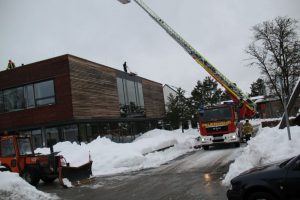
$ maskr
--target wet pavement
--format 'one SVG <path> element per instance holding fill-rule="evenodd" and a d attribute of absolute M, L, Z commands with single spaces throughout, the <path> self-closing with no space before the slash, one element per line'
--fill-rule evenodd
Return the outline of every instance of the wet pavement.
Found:
<path fill-rule="evenodd" d="M 230 163 L 236 155 L 240 152 L 241 148 L 231 148 L 227 149 L 218 149 L 206 151 L 200 150 L 188 154 L 161 166 L 159 168 L 144 170 L 136 172 L 111 176 L 104 176 L 96 177 L 90 184 L 72 188 L 64 189 L 56 182 L 49 185 L 40 184 L 37 189 L 50 193 L 56 193 L 56 195 L 63 199 L 77 200 L 81 199 L 92 200 L 116 200 L 120 199 L 125 200 L 133 200 L 137 199 L 150 200 L 175 200 L 179 199 L 192 200 L 225 200 L 227 188 L 221 184 L 222 179 L 228 170 Z"/>

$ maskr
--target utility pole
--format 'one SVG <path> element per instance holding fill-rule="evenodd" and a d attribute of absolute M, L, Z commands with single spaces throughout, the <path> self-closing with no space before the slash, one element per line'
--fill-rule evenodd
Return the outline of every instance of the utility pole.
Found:
<path fill-rule="evenodd" d="M 291 139 L 291 135 L 290 130 L 289 119 L 287 109 L 286 100 L 286 96 L 283 85 L 282 79 L 281 75 L 280 78 L 281 92 L 282 100 L 283 98 L 284 113 L 284 117 L 286 121 L 287 130 L 288 132 L 288 137 L 290 141 Z"/>

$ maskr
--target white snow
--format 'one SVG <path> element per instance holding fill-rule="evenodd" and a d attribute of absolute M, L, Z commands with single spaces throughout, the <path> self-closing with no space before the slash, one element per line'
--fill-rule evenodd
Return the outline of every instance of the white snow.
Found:
<path fill-rule="evenodd" d="M 72 183 L 66 178 L 65 178 L 63 179 L 62 179 L 64 186 L 69 187 L 73 187 Z"/>
<path fill-rule="evenodd" d="M 292 157 L 300 154 L 300 126 L 295 126 L 291 127 L 291 131 L 292 141 L 288 141 L 288 136 L 286 128 L 281 130 L 277 127 L 271 128 L 268 127 L 260 129 L 256 136 L 249 141 L 248 142 L 248 146 L 245 147 L 241 153 L 230 166 L 229 170 L 224 179 L 222 184 L 228 185 L 230 184 L 230 180 L 241 173 L 254 167 L 278 161 Z"/>
<path fill-rule="evenodd" d="M 54 151 L 59 151 L 59 154 L 64 156 L 71 166 L 79 166 L 89 161 L 89 153 L 93 162 L 92 169 L 93 175 L 102 175 L 113 174 L 132 171 L 148 168 L 157 167 L 169 161 L 190 151 L 192 151 L 197 142 L 195 139 L 199 134 L 197 129 L 191 129 L 181 134 L 181 130 L 171 131 L 155 129 L 144 134 L 131 143 L 116 143 L 104 137 L 99 137 L 90 143 L 87 144 L 83 143 L 80 144 L 68 142 L 63 142 L 59 143 L 54 146 Z M 35 150 L 36 153 L 41 153 L 45 154 L 49 153 L 49 147 Z M 155 151 L 170 146 L 174 147 L 161 151 Z"/>
<path fill-rule="evenodd" d="M 8 172 L 0 172 L 0 199 L 8 199 L 15 200 L 13 199 L 32 200 L 32 199 L 39 200 L 43 200 L 58 199 L 57 196 L 52 195 L 42 192 L 38 190 L 33 186 L 29 184 L 18 175 L 20 174 Z"/>

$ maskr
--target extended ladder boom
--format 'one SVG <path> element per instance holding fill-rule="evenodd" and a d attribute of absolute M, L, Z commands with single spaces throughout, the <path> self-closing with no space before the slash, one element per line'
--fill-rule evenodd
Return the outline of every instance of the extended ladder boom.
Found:
<path fill-rule="evenodd" d="M 134 0 L 141 8 L 149 14 L 151 18 L 159 24 L 177 43 L 183 47 L 188 54 L 192 56 L 192 58 L 206 70 L 210 75 L 228 91 L 234 102 L 238 102 L 242 105 L 243 109 L 241 118 L 247 117 L 251 117 L 256 114 L 255 107 L 256 107 L 254 102 L 238 88 L 235 84 L 230 81 L 210 63 L 198 52 L 186 41 L 167 24 L 142 1 L 140 0 Z M 125 3 L 129 3 L 129 0 L 119 0 L 120 2 Z"/>

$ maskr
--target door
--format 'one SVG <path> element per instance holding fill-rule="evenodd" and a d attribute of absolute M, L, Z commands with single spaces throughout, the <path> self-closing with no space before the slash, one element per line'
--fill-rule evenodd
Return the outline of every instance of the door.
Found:
<path fill-rule="evenodd" d="M 293 164 L 289 170 L 287 174 L 286 181 L 286 186 L 287 196 L 289 199 L 296 200 L 300 200 L 300 154 L 297 159 L 293 162 Z"/>
<path fill-rule="evenodd" d="M 14 141 L 12 137 L 10 139 L 9 137 L 7 138 L 1 139 L 0 150 L 0 154 L 1 164 L 5 166 L 9 167 L 12 172 L 19 172 L 18 165 L 17 166 L 16 149 L 15 151 Z"/>

